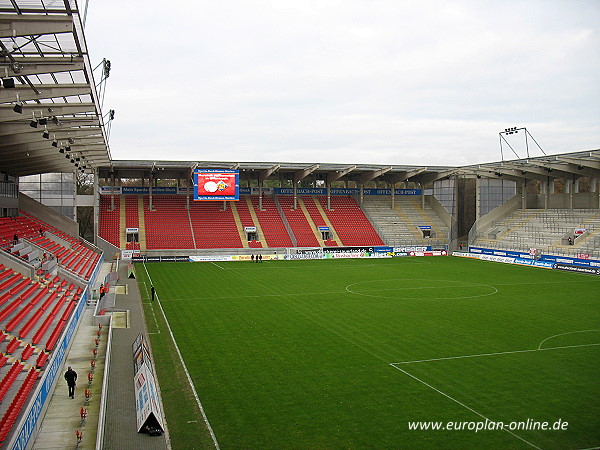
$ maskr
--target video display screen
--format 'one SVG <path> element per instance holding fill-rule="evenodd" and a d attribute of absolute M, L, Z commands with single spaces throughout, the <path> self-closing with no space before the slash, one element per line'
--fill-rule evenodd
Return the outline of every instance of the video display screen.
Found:
<path fill-rule="evenodd" d="M 199 169 L 194 172 L 194 200 L 207 201 L 217 201 L 230 200 L 235 201 L 239 200 L 239 170 L 215 170 L 209 169 L 203 170 Z"/>

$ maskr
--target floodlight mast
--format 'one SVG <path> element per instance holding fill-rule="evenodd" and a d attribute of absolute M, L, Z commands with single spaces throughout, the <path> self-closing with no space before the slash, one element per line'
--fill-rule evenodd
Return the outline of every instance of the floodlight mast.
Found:
<path fill-rule="evenodd" d="M 520 157 L 514 149 L 506 139 L 505 136 L 508 135 L 516 134 L 520 131 L 524 131 L 527 158 L 530 158 L 528 137 L 531 138 L 536 145 L 544 155 L 547 155 L 535 139 L 529 132 L 526 127 L 516 128 L 518 127 L 510 127 L 512 128 L 507 128 L 503 131 L 499 133 L 500 142 L 501 160 L 504 161 L 502 141 L 504 141 L 516 156 L 520 159 Z"/>

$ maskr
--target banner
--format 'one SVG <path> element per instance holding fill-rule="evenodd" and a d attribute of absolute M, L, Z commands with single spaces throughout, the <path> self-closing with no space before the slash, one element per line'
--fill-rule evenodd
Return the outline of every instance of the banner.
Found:
<path fill-rule="evenodd" d="M 152 256 L 138 255 L 134 254 L 132 257 L 132 262 L 190 262 L 190 256 Z"/>
<path fill-rule="evenodd" d="M 583 273 L 595 275 L 600 275 L 600 268 L 583 267 L 575 265 L 559 264 L 558 263 L 554 265 L 555 269 L 573 272 Z"/>
<path fill-rule="evenodd" d="M 138 432 L 148 431 L 148 427 L 157 427 L 164 432 L 164 420 L 158 394 L 157 384 L 153 373 L 150 354 L 142 334 L 140 333 L 132 345 L 132 349 L 134 364 L 134 388 L 136 404 L 136 420 Z"/>
<path fill-rule="evenodd" d="M 121 188 L 123 195 L 150 195 L 150 187 L 125 187 L 125 186 Z M 177 187 L 152 187 L 152 194 L 165 195 L 172 195 L 177 194 Z"/>
<path fill-rule="evenodd" d="M 437 251 L 417 252 L 409 252 L 408 255 L 411 256 L 417 257 L 428 256 L 446 256 L 447 254 L 448 253 L 444 250 L 440 251 L 436 250 Z"/>
<path fill-rule="evenodd" d="M 330 195 L 335 196 L 356 196 L 360 194 L 360 190 L 357 188 L 330 188 Z M 327 196 L 327 188 L 297 188 L 296 193 L 299 195 L 310 195 Z M 263 195 L 294 195 L 294 189 L 292 188 L 262 188 Z M 365 188 L 363 191 L 363 195 L 387 195 L 391 196 L 391 189 L 377 189 Z M 422 189 L 395 189 L 394 194 L 397 195 L 422 195 Z M 240 193 L 246 195 L 259 195 L 260 191 L 258 187 L 240 187 Z"/>

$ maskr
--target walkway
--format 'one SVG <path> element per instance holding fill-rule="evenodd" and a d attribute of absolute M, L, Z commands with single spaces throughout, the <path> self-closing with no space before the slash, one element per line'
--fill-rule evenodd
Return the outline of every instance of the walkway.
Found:
<path fill-rule="evenodd" d="M 113 316 L 113 333 L 106 393 L 106 412 L 103 442 L 99 448 L 109 450 L 169 450 L 168 433 L 159 437 L 153 437 L 137 432 L 135 396 L 134 392 L 132 343 L 141 332 L 146 332 L 136 280 L 127 278 L 127 268 L 124 264 L 119 271 L 120 280 L 110 290 L 117 288 L 116 307 L 106 312 L 116 312 Z M 90 306 L 85 312 L 65 362 L 64 372 L 69 364 L 78 374 L 78 380 L 75 399 L 70 399 L 67 394 L 67 387 L 64 378 L 60 377 L 33 447 L 36 450 L 62 450 L 66 448 L 76 448 L 76 430 L 83 432 L 83 439 L 78 448 L 83 449 L 95 449 L 102 387 L 108 330 L 108 326 L 102 327 L 93 380 L 89 387 L 92 395 L 87 403 L 83 392 L 88 386 L 88 375 L 91 371 L 91 362 L 94 358 L 93 352 L 98 329 L 93 320 L 93 310 Z M 104 263 L 98 279 L 96 290 L 110 269 L 110 263 Z M 82 407 L 87 409 L 87 419 L 82 423 L 80 412 Z"/>

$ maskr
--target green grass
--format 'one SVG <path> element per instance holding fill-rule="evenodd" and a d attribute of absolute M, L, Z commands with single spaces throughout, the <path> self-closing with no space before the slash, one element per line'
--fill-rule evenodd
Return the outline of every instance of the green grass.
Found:
<path fill-rule="evenodd" d="M 281 449 L 286 448 L 532 448 L 526 441 L 539 448 L 587 448 L 600 445 L 600 384 L 598 380 L 600 349 L 600 338 L 600 331 L 600 277 L 449 257 L 348 260 L 205 263 L 155 263 L 146 265 L 209 421 L 222 449 L 237 448 Z M 182 371 L 159 306 L 147 300 L 147 273 L 142 265 L 137 269 L 149 332 L 151 340 L 174 449 L 212 448 L 212 442 Z M 484 421 L 483 417 L 496 421 L 568 421 L 567 431 L 410 431 L 408 421 Z M 401 362 L 500 352 L 516 353 L 392 365 Z M 536 348 L 568 347 L 546 351 L 514 352 Z"/>

